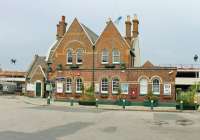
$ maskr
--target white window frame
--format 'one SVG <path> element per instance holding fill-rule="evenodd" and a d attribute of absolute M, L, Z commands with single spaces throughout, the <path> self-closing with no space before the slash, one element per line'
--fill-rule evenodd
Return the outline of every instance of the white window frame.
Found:
<path fill-rule="evenodd" d="M 119 92 L 114 90 L 114 84 L 117 84 L 113 82 L 116 80 L 118 81 L 118 89 L 119 91 L 120 86 L 120 82 L 118 78 L 114 78 L 112 81 L 112 94 L 119 94 L 117 93 Z"/>
<path fill-rule="evenodd" d="M 67 78 L 66 81 L 66 93 L 72 93 L 72 80 L 71 78 Z M 68 87 L 69 85 L 69 89 L 68 91 Z M 70 80 L 71 82 L 67 81 Z"/>
<path fill-rule="evenodd" d="M 76 56 L 76 64 L 83 64 L 83 54 L 84 50 L 82 48 L 78 48 L 80 49 L 77 49 Z M 78 62 L 78 53 L 81 53 L 81 58 L 82 62 Z"/>
<path fill-rule="evenodd" d="M 112 63 L 115 64 L 120 64 L 120 51 L 116 49 L 115 48 L 112 52 Z M 115 61 L 115 57 L 119 57 L 119 61 Z M 115 52 L 118 53 L 116 56 Z"/>
<path fill-rule="evenodd" d="M 105 49 L 102 51 L 101 62 L 103 64 L 108 64 L 109 62 L 109 53 L 107 49 Z M 103 61 L 105 56 L 106 58 L 107 56 L 107 62 L 105 62 Z"/>
<path fill-rule="evenodd" d="M 67 64 L 72 64 L 73 62 L 73 50 L 72 49 L 68 49 L 67 52 Z M 69 51 L 71 51 L 72 55 L 71 58 L 72 56 L 72 62 L 70 62 L 68 61 L 69 53 L 68 55 Z"/>
<path fill-rule="evenodd" d="M 141 78 L 139 82 L 140 82 L 140 95 L 147 95 L 148 93 L 148 80 L 145 78 Z M 144 79 L 146 83 L 145 84 L 141 82 L 143 82 Z M 144 90 L 145 88 L 145 92 Z M 144 91 L 144 92 L 143 93 L 143 91 Z"/>
<path fill-rule="evenodd" d="M 171 84 L 169 83 L 164 83 L 163 86 L 163 95 L 166 96 L 171 96 L 172 92 Z M 168 91 L 168 93 L 165 92 Z"/>
<path fill-rule="evenodd" d="M 101 93 L 108 94 L 109 87 L 109 83 L 107 78 L 103 78 L 101 81 Z M 106 84 L 102 82 L 104 81 L 102 80 L 107 80 L 107 86 L 107 91 L 105 91 L 103 90 L 103 86 L 105 86 Z"/>
<path fill-rule="evenodd" d="M 152 82 L 152 93 L 155 95 L 160 95 L 160 80 L 158 79 L 153 79 Z M 154 92 L 154 86 L 158 86 L 158 88 L 159 92 Z M 154 85 L 154 80 L 158 80 L 159 84 L 158 85 Z"/>
<path fill-rule="evenodd" d="M 78 90 L 78 86 L 82 86 L 83 83 L 83 80 L 81 78 L 78 78 L 76 79 L 76 93 L 82 93 L 82 90 Z M 82 87 L 79 88 L 81 89 Z M 79 79 L 80 81 L 78 81 Z M 81 82 L 79 83 L 79 82 Z M 80 84 L 80 83 L 82 83 Z"/>

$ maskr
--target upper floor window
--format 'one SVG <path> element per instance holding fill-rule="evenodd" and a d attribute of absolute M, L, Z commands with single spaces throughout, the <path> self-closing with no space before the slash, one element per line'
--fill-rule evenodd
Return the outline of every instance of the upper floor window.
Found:
<path fill-rule="evenodd" d="M 159 79 L 154 79 L 153 81 L 152 90 L 153 94 L 158 95 L 160 94 L 160 84 Z"/>
<path fill-rule="evenodd" d="M 82 64 L 83 60 L 83 49 L 79 49 L 77 50 L 76 59 L 76 63 L 78 64 Z"/>
<path fill-rule="evenodd" d="M 104 49 L 102 52 L 102 64 L 107 64 L 109 60 L 109 53 L 107 49 Z"/>
<path fill-rule="evenodd" d="M 112 81 L 112 92 L 113 94 L 117 94 L 119 91 L 120 86 L 119 85 L 119 79 L 118 78 L 114 78 Z"/>
<path fill-rule="evenodd" d="M 108 79 L 107 78 L 103 78 L 101 81 L 101 93 L 108 93 Z"/>
<path fill-rule="evenodd" d="M 72 49 L 68 49 L 67 52 L 67 64 L 72 64 L 73 60 L 73 50 Z"/>
<path fill-rule="evenodd" d="M 113 64 L 119 64 L 120 62 L 120 52 L 116 49 L 114 49 L 112 53 L 112 60 Z"/>
<path fill-rule="evenodd" d="M 140 95 L 146 95 L 148 91 L 148 83 L 147 79 L 143 78 L 141 79 L 140 80 Z"/>

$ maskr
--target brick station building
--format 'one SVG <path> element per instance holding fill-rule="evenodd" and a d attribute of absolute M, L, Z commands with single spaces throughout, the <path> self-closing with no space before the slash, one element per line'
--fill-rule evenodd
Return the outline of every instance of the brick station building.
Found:
<path fill-rule="evenodd" d="M 138 40 L 139 40 L 139 33 L 138 28 L 139 22 L 136 15 L 131 22 L 131 16 L 128 16 L 125 22 L 125 37 L 123 37 L 111 19 L 108 20 L 105 27 L 99 36 L 90 29 L 75 18 L 69 27 L 68 26 L 63 15 L 57 26 L 57 39 L 54 44 L 50 48 L 46 59 L 48 66 L 47 79 L 53 83 L 54 83 L 54 88 L 53 93 L 56 99 L 67 99 L 71 97 L 77 98 L 77 99 L 81 97 L 82 89 L 82 84 L 84 85 L 84 89 L 88 89 L 93 84 L 95 89 L 95 96 L 100 99 L 111 100 L 117 99 L 117 95 L 121 90 L 121 92 L 127 100 L 134 101 L 143 101 L 147 93 L 151 92 L 159 97 L 159 101 L 168 102 L 175 101 L 175 85 L 176 67 L 164 67 L 154 66 L 150 61 L 146 61 L 142 66 L 140 63 L 140 52 Z"/>

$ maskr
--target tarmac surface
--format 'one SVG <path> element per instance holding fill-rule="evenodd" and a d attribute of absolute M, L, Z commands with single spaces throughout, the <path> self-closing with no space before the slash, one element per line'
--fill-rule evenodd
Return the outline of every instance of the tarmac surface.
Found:
<path fill-rule="evenodd" d="M 68 104 L 64 102 L 60 103 L 56 102 L 48 106 L 46 104 L 46 100 L 16 96 L 0 96 L 0 140 L 70 140 L 74 139 L 75 140 L 108 140 L 112 139 L 119 140 L 159 140 L 157 139 L 166 140 L 177 140 L 200 139 L 200 112 L 195 111 L 185 112 L 169 112 L 169 107 L 167 112 L 138 111 L 133 111 L 132 109 L 126 110 L 121 109 L 121 107 L 115 107 L 118 109 L 111 109 L 112 106 L 107 107 L 101 106 L 97 109 L 94 107 L 85 107 L 76 105 L 72 107 Z M 150 108 L 145 108 L 146 110 Z"/>

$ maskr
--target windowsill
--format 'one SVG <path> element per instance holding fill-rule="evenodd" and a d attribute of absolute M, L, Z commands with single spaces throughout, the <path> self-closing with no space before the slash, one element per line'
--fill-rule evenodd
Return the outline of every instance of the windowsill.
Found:
<path fill-rule="evenodd" d="M 72 94 L 72 91 L 66 91 L 66 94 Z"/>
<path fill-rule="evenodd" d="M 100 64 L 110 64 L 107 62 L 103 62 Z"/>
<path fill-rule="evenodd" d="M 114 62 L 111 64 L 119 65 L 121 63 L 119 62 Z"/>
<path fill-rule="evenodd" d="M 76 91 L 76 94 L 81 94 L 83 92 L 81 91 Z"/>
<path fill-rule="evenodd" d="M 113 95 L 117 95 L 119 93 L 114 91 L 112 93 Z"/>
<path fill-rule="evenodd" d="M 72 65 L 74 63 L 68 63 L 65 65 Z"/>
<path fill-rule="evenodd" d="M 154 96 L 160 96 L 160 94 L 155 94 L 153 93 Z"/>
<path fill-rule="evenodd" d="M 101 90 L 101 94 L 108 94 L 108 92 L 102 91 Z"/>
<path fill-rule="evenodd" d="M 84 64 L 82 63 L 75 63 L 78 65 Z"/>
<path fill-rule="evenodd" d="M 139 94 L 139 96 L 146 96 L 148 94 Z"/>

